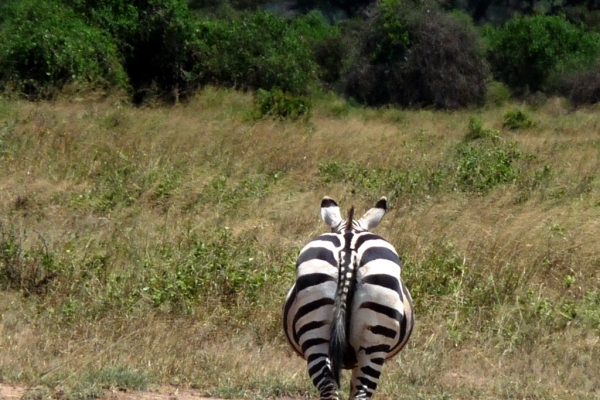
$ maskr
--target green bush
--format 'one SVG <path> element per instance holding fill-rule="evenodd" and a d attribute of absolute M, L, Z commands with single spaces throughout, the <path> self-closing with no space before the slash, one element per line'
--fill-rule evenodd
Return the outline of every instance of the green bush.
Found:
<path fill-rule="evenodd" d="M 369 105 L 378 105 L 393 103 L 405 106 L 434 106 L 438 108 L 450 109 L 482 103 L 485 98 L 489 70 L 484 58 L 483 48 L 475 28 L 456 16 L 444 13 L 434 8 L 419 6 L 411 2 L 399 2 L 395 0 L 388 0 L 380 5 L 356 35 L 356 51 L 344 75 L 344 91 L 346 95 Z"/>
<path fill-rule="evenodd" d="M 243 89 L 260 89 L 270 90 L 276 87 L 292 94 L 306 94 L 310 86 L 316 79 L 316 66 L 308 44 L 287 21 L 268 12 L 245 13 L 232 20 L 206 20 L 197 22 L 196 35 L 193 76 L 195 80 L 201 84 L 212 83 Z"/>
<path fill-rule="evenodd" d="M 70 5 L 92 25 L 109 32 L 113 36 L 124 59 L 124 65 L 134 88 L 136 100 L 142 100 L 148 94 L 186 94 L 190 91 L 189 83 L 192 54 L 195 50 L 192 46 L 194 35 L 192 15 L 188 9 L 186 0 L 62 0 Z"/>
<path fill-rule="evenodd" d="M 266 266 L 260 264 L 259 254 L 250 235 L 236 237 L 226 228 L 220 228 L 202 235 L 191 234 L 175 247 L 169 245 L 158 249 L 155 259 L 144 261 L 143 269 L 148 273 L 140 292 L 150 299 L 155 306 L 167 305 L 184 310 L 194 302 L 205 297 L 231 305 L 243 297 L 245 301 L 252 302 L 257 300 L 272 276 L 281 274 L 281 266 Z"/>
<path fill-rule="evenodd" d="M 312 56 L 319 67 L 317 73 L 319 78 L 323 83 L 332 84 L 340 80 L 343 62 L 349 50 L 347 44 L 342 35 L 339 27 L 328 23 L 321 12 L 314 11 L 304 15 L 300 16 L 294 19 L 292 23 L 294 28 L 299 36 L 308 44 L 312 52 Z"/>
<path fill-rule="evenodd" d="M 269 91 L 258 89 L 256 96 L 255 118 L 262 118 L 266 116 L 270 116 L 295 120 L 301 117 L 308 117 L 312 107 L 310 100 L 303 96 L 295 96 L 284 92 L 276 88 Z"/>
<path fill-rule="evenodd" d="M 75 84 L 88 88 L 116 86 L 125 87 L 128 80 L 121 63 L 117 47 L 109 35 L 97 28 L 90 26 L 71 9 L 54 0 L 25 0 L 11 3 L 1 9 L 6 18 L 0 29 L 0 85 L 5 89 L 12 89 L 34 97 L 50 97 L 67 84 Z"/>
<path fill-rule="evenodd" d="M 519 176 L 520 171 L 515 162 L 521 158 L 521 152 L 515 142 L 505 143 L 493 139 L 475 142 L 465 143 L 458 146 L 455 161 L 456 169 L 457 187 L 461 190 L 468 192 L 482 193 L 486 193 L 498 185 L 515 181 Z"/>
<path fill-rule="evenodd" d="M 510 130 L 526 129 L 534 126 L 534 122 L 530 118 L 524 111 L 520 110 L 514 110 L 506 113 L 503 118 L 503 127 L 507 128 Z"/>
<path fill-rule="evenodd" d="M 493 81 L 488 83 L 486 97 L 486 104 L 494 106 L 500 106 L 509 101 L 511 97 L 511 93 L 509 88 L 501 82 Z"/>
<path fill-rule="evenodd" d="M 525 17 L 516 17 L 508 21 L 504 26 L 497 28 L 488 27 L 484 30 L 488 45 L 488 56 L 495 78 L 506 83 L 514 89 L 535 91 L 543 89 L 548 77 L 553 73 L 560 73 L 576 65 L 582 65 L 589 64 L 597 59 L 600 49 L 600 34 L 587 31 L 582 25 L 573 25 L 561 16 L 549 16 L 540 15 Z"/>
<path fill-rule="evenodd" d="M 465 137 L 466 141 L 489 138 L 494 140 L 499 138 L 499 132 L 495 130 L 489 129 L 484 128 L 481 119 L 474 117 L 470 117 L 468 124 L 468 131 Z"/>

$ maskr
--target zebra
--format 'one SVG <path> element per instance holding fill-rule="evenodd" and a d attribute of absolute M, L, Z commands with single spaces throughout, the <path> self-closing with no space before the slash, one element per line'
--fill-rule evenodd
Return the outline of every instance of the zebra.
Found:
<path fill-rule="evenodd" d="M 384 362 L 398 354 L 408 341 L 414 325 L 414 311 L 411 297 L 400 276 L 402 263 L 394 247 L 381 237 L 369 232 L 379 224 L 387 210 L 387 199 L 383 197 L 358 220 L 354 219 L 354 207 L 350 208 L 347 221 L 341 217 L 339 205 L 332 198 L 324 197 L 321 203 L 321 217 L 331 229 L 331 233 L 325 233 L 312 240 L 301 250 L 296 263 L 297 279 L 287 295 L 283 311 L 283 324 L 286 337 L 293 350 L 307 361 L 308 373 L 322 400 L 339 400 L 341 369 L 352 369 L 350 400 L 370 398 L 375 392 Z"/>

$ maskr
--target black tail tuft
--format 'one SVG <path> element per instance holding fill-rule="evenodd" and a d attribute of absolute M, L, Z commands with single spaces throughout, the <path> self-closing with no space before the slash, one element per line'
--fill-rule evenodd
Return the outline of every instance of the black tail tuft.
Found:
<path fill-rule="evenodd" d="M 341 385 L 340 381 L 343 364 L 345 350 L 347 345 L 346 326 L 346 315 L 345 307 L 338 307 L 334 312 L 334 319 L 332 327 L 329 352 L 329 356 L 331 364 L 331 372 L 339 390 Z"/>

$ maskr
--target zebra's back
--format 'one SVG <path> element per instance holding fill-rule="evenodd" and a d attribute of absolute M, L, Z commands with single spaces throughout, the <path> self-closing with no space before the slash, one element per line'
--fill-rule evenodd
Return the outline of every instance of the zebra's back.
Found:
<path fill-rule="evenodd" d="M 414 313 L 411 297 L 400 277 L 402 264 L 394 247 L 380 236 L 371 233 L 367 230 L 376 226 L 385 212 L 386 205 L 384 197 L 359 220 L 353 221 L 353 209 L 347 221 L 340 218 L 337 203 L 326 197 L 322 203 L 322 217 L 334 232 L 322 235 L 310 242 L 301 250 L 297 263 L 297 280 L 288 293 L 284 309 L 283 322 L 287 339 L 298 354 L 307 360 L 309 376 L 320 392 L 321 399 L 338 399 L 340 368 L 352 369 L 351 397 L 355 399 L 367 398 L 374 394 L 384 361 L 396 355 L 406 344 L 411 334 L 414 322 Z"/>

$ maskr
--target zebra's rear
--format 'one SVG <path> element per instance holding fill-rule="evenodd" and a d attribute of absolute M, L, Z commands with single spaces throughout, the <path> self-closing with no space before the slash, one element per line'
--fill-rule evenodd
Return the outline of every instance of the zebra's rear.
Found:
<path fill-rule="evenodd" d="M 307 360 L 309 374 L 320 393 L 321 399 L 338 399 L 340 369 L 352 369 L 351 399 L 359 399 L 371 397 L 376 388 L 384 361 L 396 355 L 406 343 L 412 331 L 414 315 L 411 297 L 400 278 L 401 262 L 393 246 L 382 238 L 368 231 L 378 225 L 386 211 L 386 201 L 384 197 L 359 220 L 353 220 L 352 209 L 348 220 L 342 220 L 337 203 L 331 199 L 324 198 L 321 205 L 321 213 L 324 221 L 331 227 L 332 233 L 321 235 L 303 248 L 297 262 L 297 280 L 289 292 L 284 309 L 284 329 L 289 342 L 297 353 Z"/>

